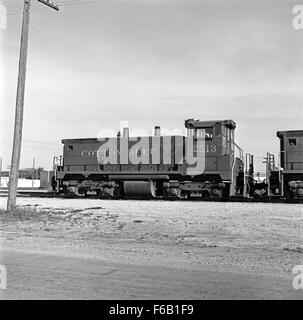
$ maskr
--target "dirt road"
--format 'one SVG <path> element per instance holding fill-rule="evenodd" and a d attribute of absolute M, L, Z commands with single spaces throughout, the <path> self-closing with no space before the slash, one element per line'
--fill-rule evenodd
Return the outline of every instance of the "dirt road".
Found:
<path fill-rule="evenodd" d="M 281 276 L 270 276 L 210 271 L 204 271 L 167 267 L 159 267 L 112 263 L 95 259 L 74 258 L 40 254 L 26 254 L 18 252 L 2 252 L 1 264 L 4 261 L 8 271 L 8 289 L 0 291 L 1 299 L 241 299 L 282 299 L 302 299 L 302 294 L 291 287 L 291 277 Z"/>

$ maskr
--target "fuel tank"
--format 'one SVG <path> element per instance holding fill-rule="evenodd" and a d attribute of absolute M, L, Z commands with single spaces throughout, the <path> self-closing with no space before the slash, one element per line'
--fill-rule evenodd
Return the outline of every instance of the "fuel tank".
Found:
<path fill-rule="evenodd" d="M 156 192 L 154 184 L 152 181 L 124 181 L 124 192 L 126 197 L 139 198 L 155 198 L 156 196 Z"/>

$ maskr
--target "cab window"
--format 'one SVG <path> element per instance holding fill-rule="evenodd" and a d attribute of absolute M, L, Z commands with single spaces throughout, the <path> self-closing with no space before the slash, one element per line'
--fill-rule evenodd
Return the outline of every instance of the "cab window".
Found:
<path fill-rule="evenodd" d="M 205 134 L 205 129 L 197 129 L 197 130 L 196 134 L 197 138 L 204 138 Z"/>
<path fill-rule="evenodd" d="M 202 128 L 204 129 L 200 128 L 202 129 L 197 129 L 196 132 L 196 137 L 199 138 L 204 138 L 205 136 L 205 140 L 211 140 L 213 137 L 213 128 Z"/>
<path fill-rule="evenodd" d="M 211 140 L 213 137 L 213 129 L 212 127 L 210 128 L 205 128 L 205 140 Z"/>
<path fill-rule="evenodd" d="M 222 135 L 226 137 L 226 128 L 223 124 L 222 129 Z"/>
<path fill-rule="evenodd" d="M 288 142 L 290 146 L 292 146 L 296 145 L 296 139 L 295 138 L 292 138 L 288 139 Z"/>

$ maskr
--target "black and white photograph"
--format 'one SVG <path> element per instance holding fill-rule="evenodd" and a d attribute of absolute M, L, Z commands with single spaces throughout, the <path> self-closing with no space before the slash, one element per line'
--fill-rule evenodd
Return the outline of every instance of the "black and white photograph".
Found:
<path fill-rule="evenodd" d="M 303 0 L 0 0 L 0 300 L 91 300 L 108 301 L 99 314 L 105 319 L 147 319 L 178 318 L 201 319 L 195 302 L 214 300 L 303 300 Z"/>

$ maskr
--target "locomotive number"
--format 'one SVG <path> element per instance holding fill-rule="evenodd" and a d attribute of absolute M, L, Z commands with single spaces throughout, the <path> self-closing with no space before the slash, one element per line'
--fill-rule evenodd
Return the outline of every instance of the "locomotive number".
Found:
<path fill-rule="evenodd" d="M 209 144 L 205 145 L 198 145 L 194 146 L 194 151 L 199 152 L 197 151 L 201 152 L 210 153 L 208 152 L 215 153 L 217 150 L 217 146 L 214 144 L 208 145 Z"/>

